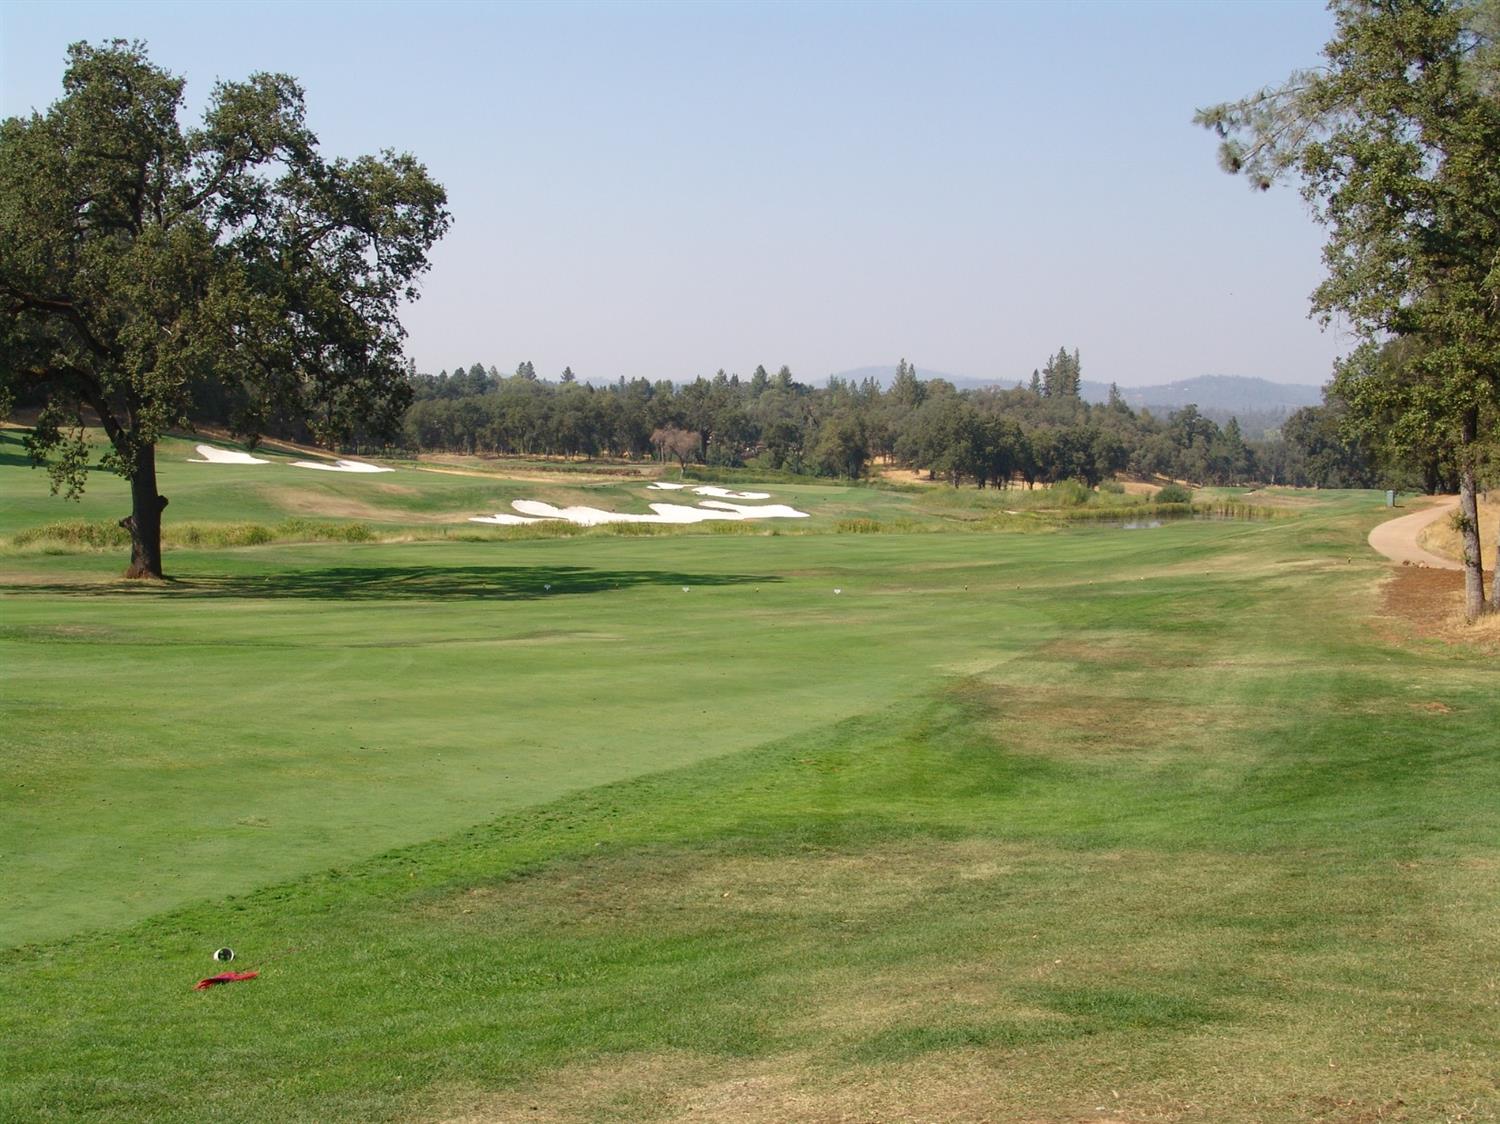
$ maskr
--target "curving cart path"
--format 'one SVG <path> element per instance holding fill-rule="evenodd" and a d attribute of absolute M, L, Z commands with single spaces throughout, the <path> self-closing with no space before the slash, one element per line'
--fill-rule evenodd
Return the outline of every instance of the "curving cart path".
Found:
<path fill-rule="evenodd" d="M 1423 549 L 1418 542 L 1419 533 L 1429 525 L 1452 512 L 1458 506 L 1457 496 L 1440 497 L 1433 506 L 1381 523 L 1369 533 L 1368 542 L 1373 549 L 1393 561 L 1438 569 L 1461 570 L 1461 563 Z"/>

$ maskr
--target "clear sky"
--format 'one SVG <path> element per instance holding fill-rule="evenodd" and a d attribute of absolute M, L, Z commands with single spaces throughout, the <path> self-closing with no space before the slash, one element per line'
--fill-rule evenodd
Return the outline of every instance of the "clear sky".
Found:
<path fill-rule="evenodd" d="M 1216 169 L 1213 137 L 1189 124 L 1194 108 L 1247 93 L 1315 60 L 1332 22 L 1319 3 L 228 3 L 0 3 L 0 113 L 41 110 L 58 96 L 67 43 L 117 37 L 145 39 L 155 62 L 187 78 L 192 113 L 216 79 L 282 70 L 305 84 L 310 122 L 329 154 L 409 150 L 447 187 L 454 222 L 406 319 L 409 352 L 424 371 L 479 362 L 509 371 L 526 358 L 547 378 L 569 365 L 583 378 L 682 377 L 788 364 L 800 380 L 907 356 L 922 368 L 975 377 L 1023 378 L 1061 345 L 1081 348 L 1085 378 L 1134 386 L 1216 372 L 1319 384 L 1352 341 L 1307 319 L 1307 296 L 1320 277 L 1320 231 L 1291 187 L 1260 196 Z"/>

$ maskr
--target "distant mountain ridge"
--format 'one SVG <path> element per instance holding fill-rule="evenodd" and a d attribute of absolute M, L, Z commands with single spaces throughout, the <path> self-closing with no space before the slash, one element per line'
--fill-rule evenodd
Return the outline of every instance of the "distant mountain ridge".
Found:
<path fill-rule="evenodd" d="M 1258 377 L 1223 375 L 1204 375 L 1163 384 L 1118 388 L 1126 403 L 1136 409 L 1146 408 L 1158 412 L 1194 404 L 1206 412 L 1277 414 L 1289 413 L 1303 407 L 1322 404 L 1321 387 L 1305 384 L 1279 383 Z M 919 379 L 943 378 L 960 389 L 992 387 L 1009 388 L 1017 384 L 1013 379 L 981 379 L 918 368 Z M 895 374 L 895 366 L 868 366 L 838 373 L 835 377 L 859 382 L 871 377 L 887 388 Z M 1109 384 L 1085 379 L 1081 385 L 1081 397 L 1090 402 L 1107 402 Z"/>
<path fill-rule="evenodd" d="M 1219 375 L 1204 375 L 1170 383 L 1139 387 L 1119 387 L 1122 396 L 1132 408 L 1166 407 L 1179 408 L 1192 403 L 1205 410 L 1268 412 L 1282 410 L 1289 411 L 1322 403 L 1322 391 L 1320 387 L 1303 384 L 1278 383 L 1259 377 Z M 1090 401 L 1103 402 L 1108 398 L 1108 384 L 1083 380 L 1081 388 L 1082 397 Z"/>

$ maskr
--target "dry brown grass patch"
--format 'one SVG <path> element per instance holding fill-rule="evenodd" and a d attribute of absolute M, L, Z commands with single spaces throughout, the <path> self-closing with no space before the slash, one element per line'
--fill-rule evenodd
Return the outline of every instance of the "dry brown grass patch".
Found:
<path fill-rule="evenodd" d="M 269 502 L 286 511 L 297 515 L 365 521 L 410 524 L 431 524 L 463 522 L 475 512 L 472 508 L 445 512 L 416 512 L 392 509 L 362 499 L 301 489 L 279 487 L 263 489 L 262 493 Z M 392 495 L 415 494 L 416 490 L 396 485 L 383 485 L 378 489 Z"/>
<path fill-rule="evenodd" d="M 1243 707 L 1230 701 L 1222 705 L 1186 704 L 1174 700 L 1100 694 L 1080 698 L 1075 691 L 1043 685 L 1025 687 L 993 685 L 969 690 L 969 697 L 985 705 L 989 726 L 998 741 L 1012 751 L 1053 758 L 1126 752 L 1164 757 L 1190 741 L 1196 742 L 1213 733 L 1241 729 L 1250 721 Z"/>
<path fill-rule="evenodd" d="M 1149 646 L 1137 637 L 1109 633 L 1089 635 L 1075 633 L 1048 643 L 1036 650 L 1037 659 L 1089 666 L 1121 666 L 1143 669 L 1172 669 L 1198 665 L 1195 652 L 1184 650 L 1179 653 L 1168 650 L 1165 638 L 1155 636 Z"/>
<path fill-rule="evenodd" d="M 1024 861 L 1035 861 L 1033 849 L 983 840 L 952 842 L 924 840 L 853 853 L 817 853 L 768 856 L 634 853 L 624 856 L 602 855 L 493 885 L 472 887 L 423 906 L 422 915 L 483 923 L 488 917 L 502 923 L 527 914 L 546 918 L 548 923 L 652 925 L 665 916 L 679 924 L 692 915 L 713 923 L 727 916 L 791 917 L 852 924 L 864 916 L 904 910 L 936 890 L 973 881 L 1008 877 Z"/>
<path fill-rule="evenodd" d="M 835 916 L 920 909 L 920 896 L 987 882 L 1012 884 L 994 925 L 972 930 L 972 947 L 933 946 L 929 953 L 893 965 L 856 958 L 795 969 L 795 1002 L 763 1010 L 784 1045 L 758 1057 L 660 1049 L 606 1056 L 584 1051 L 567 1063 L 504 1087 L 447 1084 L 414 1095 L 412 1118 L 463 1124 L 506 1121 L 949 1122 L 1406 1121 L 1486 1118 L 1471 1109 L 1497 1094 L 1490 1060 L 1451 1051 L 1433 1059 L 1398 1043 L 1422 1032 L 1423 979 L 1463 948 L 1483 949 L 1494 922 L 1493 902 L 1476 898 L 1470 921 L 1443 946 L 1411 949 L 1411 987 L 1383 992 L 1396 1009 L 1371 1010 L 1347 949 L 1305 948 L 1286 954 L 1256 916 L 1241 930 L 1230 920 L 1242 906 L 1295 887 L 1286 877 L 1297 865 L 1264 856 L 1199 852 L 1172 857 L 1146 851 L 1081 852 L 972 838 L 886 845 L 861 852 L 762 856 L 658 853 L 638 860 L 616 855 L 544 871 L 535 878 L 469 890 L 443 904 L 518 914 L 531 905 L 562 926 L 603 909 L 672 911 L 675 929 L 731 911 Z M 1217 999 L 1227 1018 L 1157 1030 L 1116 1029 L 1011 1043 L 943 1047 L 877 1060 L 850 1051 L 884 1032 L 947 1026 L 1066 1026 L 1069 1017 L 1031 1003 L 1050 989 L 1163 989 L 1221 962 L 1236 964 L 1263 986 Z M 1405 871 L 1399 884 L 1415 897 L 1454 902 L 1476 893 L 1473 866 L 1492 856 Z M 1490 970 L 1484 956 L 1465 956 L 1457 987 L 1482 988 Z M 1065 933 L 1047 928 L 1058 895 L 1078 902 Z M 1349 886 L 1346 892 L 1363 899 L 1369 886 Z"/>
<path fill-rule="evenodd" d="M 1462 545 L 1460 533 L 1453 525 L 1451 518 L 1441 516 L 1421 531 L 1418 536 L 1419 545 L 1436 554 L 1457 561 L 1462 560 Z M 1495 530 L 1500 517 L 1500 496 L 1488 497 L 1481 498 L 1478 506 L 1483 556 L 1490 565 L 1494 565 Z"/>
<path fill-rule="evenodd" d="M 905 484 L 942 485 L 948 483 L 941 479 L 929 479 L 928 474 L 924 471 L 890 467 L 878 469 L 878 474 L 882 479 L 895 483 Z"/>

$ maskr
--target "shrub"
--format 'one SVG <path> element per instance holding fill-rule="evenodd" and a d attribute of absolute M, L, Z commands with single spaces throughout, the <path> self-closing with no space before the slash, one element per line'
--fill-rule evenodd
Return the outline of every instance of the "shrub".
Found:
<path fill-rule="evenodd" d="M 1091 493 L 1087 486 L 1078 480 L 1068 479 L 1053 484 L 1049 490 L 1049 496 L 1057 506 L 1066 507 L 1075 507 L 1082 506 L 1088 503 Z"/>
<path fill-rule="evenodd" d="M 1171 483 L 1161 488 L 1153 498 L 1155 503 L 1162 504 L 1171 504 L 1175 503 L 1186 504 L 1192 502 L 1192 491 L 1179 484 Z"/>
<path fill-rule="evenodd" d="M 672 533 L 670 525 L 628 522 L 611 523 L 599 524 L 603 534 L 627 537 L 638 537 Z"/>
<path fill-rule="evenodd" d="M 18 532 L 11 541 L 16 547 L 41 544 L 66 546 L 78 549 L 117 549 L 130 546 L 129 534 L 115 523 L 74 520 L 52 523 Z"/>
<path fill-rule="evenodd" d="M 1117 480 L 1109 479 L 1101 482 L 1098 486 L 1098 491 L 1101 493 L 1115 495 L 1123 495 L 1125 492 L 1124 484 Z"/>
<path fill-rule="evenodd" d="M 168 523 L 163 527 L 163 544 L 169 547 L 194 547 L 227 548 L 262 545 L 278 542 L 320 541 L 358 543 L 377 541 L 378 535 L 369 525 L 362 523 L 323 523 L 300 519 L 289 519 L 275 525 L 252 523 Z M 37 546 L 53 550 L 115 550 L 129 548 L 129 534 L 113 522 L 78 521 L 52 523 L 18 532 L 10 542 L 16 547 Z"/>

